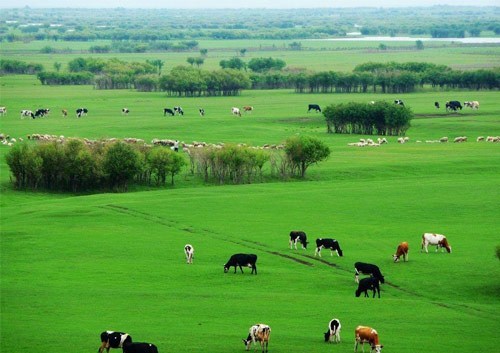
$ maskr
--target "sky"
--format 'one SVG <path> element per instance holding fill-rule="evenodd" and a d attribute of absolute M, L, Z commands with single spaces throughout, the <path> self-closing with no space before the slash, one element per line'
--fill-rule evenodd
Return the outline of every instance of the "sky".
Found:
<path fill-rule="evenodd" d="M 500 0 L 417 0 L 419 1 L 411 0 L 180 0 L 81 0 L 77 1 L 65 0 L 0 0 L 0 8 L 18 8 L 28 6 L 34 8 L 114 8 L 118 7 L 131 8 L 180 8 L 184 9 L 197 8 L 303 8 L 368 7 L 406 7 L 442 5 L 467 6 L 500 6 Z"/>

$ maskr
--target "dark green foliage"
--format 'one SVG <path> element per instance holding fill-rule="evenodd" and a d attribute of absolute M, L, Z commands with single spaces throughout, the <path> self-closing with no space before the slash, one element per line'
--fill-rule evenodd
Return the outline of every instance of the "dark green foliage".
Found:
<path fill-rule="evenodd" d="M 43 71 L 43 65 L 39 64 L 31 63 L 27 63 L 17 60 L 4 59 L 0 59 L 0 74 L 36 74 Z"/>
<path fill-rule="evenodd" d="M 291 175 L 296 175 L 304 178 L 307 168 L 311 165 L 327 159 L 330 154 L 330 149 L 325 143 L 318 139 L 306 136 L 294 136 L 287 139 L 285 143 L 285 152 L 288 159 Z"/>
<path fill-rule="evenodd" d="M 116 190 L 127 190 L 128 183 L 141 171 L 140 158 L 137 151 L 135 150 L 129 145 L 122 142 L 118 142 L 108 146 L 104 154 L 103 161 L 103 171 L 111 187 Z"/>
<path fill-rule="evenodd" d="M 261 72 L 259 73 L 267 72 L 271 70 L 276 70 L 278 71 L 283 69 L 286 65 L 286 64 L 283 60 L 279 59 L 274 59 L 270 57 L 268 58 L 252 58 L 249 62 L 247 66 L 248 66 L 248 68 L 255 72 Z"/>
<path fill-rule="evenodd" d="M 174 176 L 180 172 L 182 167 L 186 164 L 186 160 L 176 152 L 164 147 L 155 147 L 148 152 L 146 156 L 148 166 L 150 174 L 155 180 L 157 185 L 165 185 L 166 179 L 170 174 L 171 177 L 171 184 L 174 185 Z"/>

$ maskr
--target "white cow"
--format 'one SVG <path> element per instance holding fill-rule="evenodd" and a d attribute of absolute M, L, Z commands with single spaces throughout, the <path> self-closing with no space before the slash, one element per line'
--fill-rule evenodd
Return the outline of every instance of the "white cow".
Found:
<path fill-rule="evenodd" d="M 452 249 L 447 240 L 446 236 L 442 235 L 443 234 L 428 233 L 424 233 L 422 236 L 422 243 L 421 252 L 424 248 L 426 253 L 428 253 L 428 245 L 436 245 L 436 253 L 440 247 L 441 248 L 443 252 L 443 248 L 446 248 L 447 252 L 450 253 L 452 252 Z"/>
<path fill-rule="evenodd" d="M 0 115 L 2 116 L 7 114 L 7 109 L 4 105 L 3 107 L 0 107 Z"/>
<path fill-rule="evenodd" d="M 29 110 L 21 110 L 21 119 L 24 119 L 24 117 L 30 117 L 34 118 L 34 114 L 33 111 Z"/>
<path fill-rule="evenodd" d="M 475 110 L 479 109 L 479 102 L 477 101 L 468 101 L 464 102 L 464 104 L 465 107 L 470 107 L 470 108 Z"/>
<path fill-rule="evenodd" d="M 231 110 L 232 114 L 235 115 L 240 116 L 241 118 L 241 113 L 240 109 L 236 107 L 232 107 Z"/>
<path fill-rule="evenodd" d="M 192 264 L 193 262 L 194 251 L 194 247 L 190 244 L 186 244 L 184 248 L 185 256 L 186 254 L 186 259 L 188 264 Z"/>
<path fill-rule="evenodd" d="M 249 332 L 247 339 L 243 339 L 243 343 L 245 344 L 247 352 L 249 350 L 252 343 L 256 344 L 256 342 L 260 342 L 261 347 L 263 352 L 268 352 L 268 344 L 270 336 L 271 329 L 268 325 L 264 324 L 257 324 L 250 327 Z M 254 349 L 255 350 L 256 346 Z"/>

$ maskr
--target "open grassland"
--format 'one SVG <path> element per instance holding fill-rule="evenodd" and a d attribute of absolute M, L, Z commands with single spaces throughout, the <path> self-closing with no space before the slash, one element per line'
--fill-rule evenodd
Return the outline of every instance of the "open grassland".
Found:
<path fill-rule="evenodd" d="M 500 264 L 493 251 L 499 242 L 500 144 L 475 143 L 476 136 L 500 135 L 498 92 L 426 92 L 397 96 L 376 94 L 298 95 L 290 91 L 245 91 L 241 96 L 228 98 L 172 98 L 160 93 L 138 93 L 132 90 L 98 91 L 88 87 L 43 87 L 31 76 L 0 77 L 1 106 L 8 106 L 8 114 L 0 118 L 0 131 L 17 138 L 36 133 L 93 138 L 176 138 L 182 141 L 231 142 L 255 145 L 278 143 L 295 134 L 313 135 L 328 144 L 333 152 L 329 160 L 311 168 L 305 181 L 262 183 L 247 185 L 206 186 L 185 171 L 177 178 L 175 187 L 118 194 L 73 195 L 12 191 L 4 158 L 8 147 L 0 145 L 1 219 L 1 333 L 0 346 L 2 353 L 42 353 L 65 349 L 77 353 L 97 350 L 100 332 L 107 329 L 126 331 L 136 340 L 154 342 L 161 352 L 244 352 L 242 341 L 251 325 L 261 321 L 272 326 L 270 352 L 353 352 L 354 328 L 360 324 L 376 327 L 386 352 L 495 352 L 500 304 Z M 376 148 L 353 148 L 346 144 L 367 136 L 327 135 L 323 115 L 306 112 L 307 103 L 328 104 L 352 101 L 391 100 L 400 98 L 417 114 L 407 134 L 411 142 L 399 146 L 391 136 L 389 144 Z M 386 278 L 380 299 L 356 298 L 353 265 L 357 261 L 376 263 Z M 258 275 L 223 273 L 222 266 L 237 251 L 258 254 Z M 447 234 L 454 253 L 420 253 L 420 236 L 424 231 Z M 346 256 L 340 258 L 323 251 L 323 259 L 313 258 L 315 238 L 328 236 L 338 240 Z M 481 108 L 452 114 L 434 108 L 434 101 L 479 100 Z M 325 345 L 322 334 L 333 316 L 342 320 L 342 344 Z M 289 250 L 288 233 L 296 228 L 306 231 L 310 242 L 308 250 Z M 400 241 L 410 242 L 409 262 L 393 264 L 391 257 Z M 19 110 L 49 107 L 53 112 L 45 119 L 20 119 Z M 461 145 L 414 142 L 467 135 L 470 141 Z M 181 104 L 187 114 L 183 117 L 163 117 L 162 108 Z M 239 119 L 230 115 L 231 106 L 253 105 L 255 110 Z M 187 242 L 195 246 L 194 265 L 186 265 L 182 249 Z M 79 106 L 87 106 L 90 116 L 77 119 L 73 112 Z M 197 107 L 204 107 L 208 115 L 201 119 Z M 60 109 L 70 109 L 70 117 L 62 118 Z M 132 110 L 129 116 L 120 115 L 123 106 Z"/>

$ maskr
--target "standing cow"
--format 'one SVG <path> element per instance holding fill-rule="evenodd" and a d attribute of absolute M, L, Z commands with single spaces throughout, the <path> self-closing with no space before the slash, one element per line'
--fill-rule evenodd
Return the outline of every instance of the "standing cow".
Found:
<path fill-rule="evenodd" d="M 403 257 L 404 262 L 406 262 L 408 258 L 409 246 L 407 242 L 403 242 L 398 245 L 396 253 L 393 256 L 393 258 L 394 262 L 398 262 L 401 256 Z"/>
<path fill-rule="evenodd" d="M 121 332 L 109 331 L 103 331 L 100 336 L 101 341 L 101 345 L 98 350 L 98 353 L 102 353 L 105 348 L 108 353 L 111 348 L 122 348 L 126 344 L 132 343 L 132 338 L 129 334 Z"/>
<path fill-rule="evenodd" d="M 230 267 L 234 266 L 234 274 L 239 266 L 241 273 L 243 273 L 242 266 L 246 266 L 252 268 L 251 274 L 255 273 L 257 276 L 256 260 L 257 262 L 257 255 L 253 254 L 243 254 L 239 253 L 241 254 L 236 254 L 232 255 L 228 261 L 224 266 L 224 273 L 227 273 L 229 271 Z"/>
<path fill-rule="evenodd" d="M 365 292 L 365 297 L 368 297 L 368 290 L 372 290 L 373 292 L 373 299 L 378 291 L 378 296 L 380 299 L 380 292 L 379 279 L 374 277 L 367 277 L 369 278 L 364 278 L 359 281 L 358 289 L 355 292 L 355 297 L 359 297 L 361 293 Z"/>
<path fill-rule="evenodd" d="M 294 245 L 296 250 L 297 248 L 297 242 L 301 242 L 302 249 L 307 249 L 307 245 L 308 243 L 306 233 L 302 231 L 291 231 L 290 234 L 290 239 L 289 244 L 291 249 L 292 249 Z"/>
<path fill-rule="evenodd" d="M 136 342 L 134 343 L 127 343 L 123 345 L 123 353 L 158 353 L 158 349 L 157 348 L 154 344 L 142 342 Z"/>
<path fill-rule="evenodd" d="M 307 113 L 308 111 L 308 113 L 312 110 L 316 111 L 317 112 L 322 112 L 322 111 L 319 105 L 317 104 L 309 104 L 308 107 Z"/>
<path fill-rule="evenodd" d="M 184 248 L 184 250 L 186 258 L 188 264 L 192 264 L 193 262 L 194 251 L 194 247 L 190 244 L 186 244 Z"/>
<path fill-rule="evenodd" d="M 333 256 L 333 251 L 337 251 L 336 252 L 339 257 L 343 257 L 343 252 L 341 249 L 337 240 L 329 238 L 320 238 L 316 239 L 316 248 L 314 256 L 319 255 L 320 258 L 321 256 L 321 249 L 323 248 L 330 249 L 331 251 L 331 256 Z"/>
<path fill-rule="evenodd" d="M 376 353 L 380 353 L 384 345 L 380 345 L 378 334 L 376 330 L 370 327 L 364 326 L 357 326 L 355 330 L 355 342 L 354 351 L 357 352 L 358 343 L 361 343 L 362 348 L 364 353 L 364 348 L 363 344 L 368 343 L 371 348 L 371 352 L 375 351 Z"/>
<path fill-rule="evenodd" d="M 339 320 L 335 318 L 329 322 L 327 332 L 324 333 L 324 336 L 325 342 L 331 342 L 340 343 L 340 335 L 341 325 Z"/>
<path fill-rule="evenodd" d="M 249 350 L 252 343 L 255 345 L 257 341 L 260 343 L 261 347 L 263 353 L 268 351 L 268 346 L 271 330 L 270 326 L 263 324 L 257 324 L 250 327 L 248 337 L 245 339 L 243 339 L 243 343 L 244 343 L 247 351 Z"/>
<path fill-rule="evenodd" d="M 422 240 L 421 253 L 425 248 L 425 252 L 428 253 L 428 245 L 436 245 L 436 253 L 440 247 L 443 250 L 444 247 L 446 249 L 448 253 L 452 253 L 452 249 L 447 240 L 446 236 L 442 235 L 443 234 L 429 233 L 424 233 L 422 236 Z"/>
<path fill-rule="evenodd" d="M 241 117 L 241 113 L 240 109 L 236 107 L 232 107 L 231 109 L 231 113 L 234 115 Z"/>
<path fill-rule="evenodd" d="M 355 268 L 355 279 L 356 283 L 359 283 L 359 274 L 363 274 L 370 275 L 378 279 L 381 283 L 385 283 L 385 280 L 378 266 L 371 264 L 360 262 L 356 262 L 354 266 Z"/>

